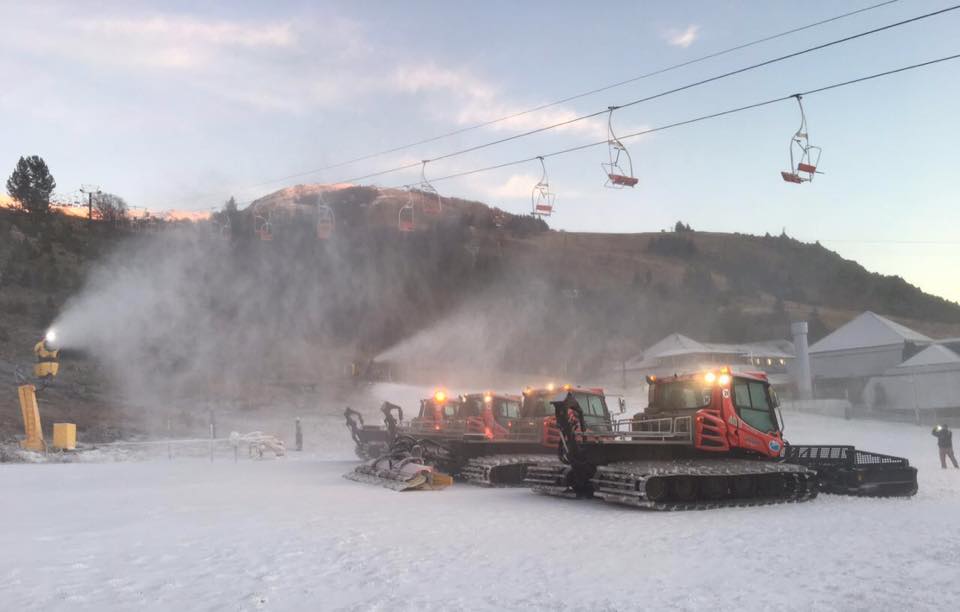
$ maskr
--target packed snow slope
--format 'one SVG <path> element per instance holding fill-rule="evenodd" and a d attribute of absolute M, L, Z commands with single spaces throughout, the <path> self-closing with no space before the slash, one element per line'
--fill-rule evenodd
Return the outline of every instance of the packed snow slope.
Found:
<path fill-rule="evenodd" d="M 853 443 L 866 449 L 905 455 L 920 469 L 920 492 L 914 499 L 861 499 L 824 495 L 806 504 L 674 513 L 652 513 L 595 502 L 542 497 L 523 489 L 484 489 L 458 483 L 445 491 L 401 493 L 348 481 L 340 476 L 354 465 L 346 432 L 331 416 L 305 419 L 307 450 L 276 460 L 173 458 L 121 463 L 0 466 L 0 487 L 6 494 L 0 509 L 0 587 L 4 609 L 17 610 L 628 610 L 640 609 L 781 610 L 928 610 L 949 608 L 960 594 L 956 571 L 960 564 L 960 470 L 940 470 L 934 441 L 927 428 L 787 414 L 787 438 L 797 443 Z M 337 436 L 333 449 L 318 437 L 322 432 Z"/>

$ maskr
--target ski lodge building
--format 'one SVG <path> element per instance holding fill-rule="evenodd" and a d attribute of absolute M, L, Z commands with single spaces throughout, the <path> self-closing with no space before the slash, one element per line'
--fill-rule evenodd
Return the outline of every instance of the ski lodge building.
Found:
<path fill-rule="evenodd" d="M 822 399 L 845 399 L 867 411 L 883 413 L 887 417 L 920 422 L 930 422 L 945 418 L 960 417 L 960 338 L 946 339 L 933 339 L 872 312 L 865 312 L 811 346 L 809 350 L 814 397 Z"/>
<path fill-rule="evenodd" d="M 802 398 L 803 379 L 815 400 L 843 400 L 844 413 L 875 416 L 880 418 L 918 422 L 953 422 L 960 426 L 960 338 L 934 339 L 868 310 L 809 347 L 807 365 L 809 376 L 804 377 L 804 349 L 806 345 L 806 325 L 800 322 L 800 337 L 793 328 L 795 342 L 780 340 L 739 344 L 701 342 L 678 333 L 671 334 L 618 366 L 617 377 L 625 388 L 644 388 L 646 375 L 668 376 L 680 372 L 729 365 L 735 368 L 761 370 L 767 374 L 772 384 L 784 398 Z"/>
<path fill-rule="evenodd" d="M 779 340 L 740 344 L 732 344 L 700 342 L 678 333 L 673 333 L 646 349 L 639 355 L 621 364 L 621 377 L 626 387 L 644 386 L 646 375 L 667 376 L 675 373 L 726 365 L 765 371 L 775 386 L 789 385 L 790 378 L 788 372 L 794 357 L 793 343 L 787 340 Z"/>

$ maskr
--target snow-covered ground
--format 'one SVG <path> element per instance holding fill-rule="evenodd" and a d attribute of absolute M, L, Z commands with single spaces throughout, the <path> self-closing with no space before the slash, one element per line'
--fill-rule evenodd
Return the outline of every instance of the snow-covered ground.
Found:
<path fill-rule="evenodd" d="M 934 441 L 927 428 L 787 414 L 787 438 L 796 443 L 852 443 L 869 450 L 905 455 L 920 469 L 920 493 L 910 500 L 870 500 L 823 495 L 806 504 L 697 512 L 651 513 L 595 502 L 544 498 L 523 489 L 485 489 L 459 484 L 443 491 L 401 493 L 344 480 L 340 475 L 353 467 L 351 444 L 335 412 L 305 420 L 307 451 L 276 460 L 178 458 L 116 463 L 0 464 L 0 552 L 0 589 L 3 610 L 366 610 L 583 609 L 856 610 L 953 609 L 960 594 L 960 470 L 940 470 Z M 324 432 L 335 438 L 322 446 Z"/>

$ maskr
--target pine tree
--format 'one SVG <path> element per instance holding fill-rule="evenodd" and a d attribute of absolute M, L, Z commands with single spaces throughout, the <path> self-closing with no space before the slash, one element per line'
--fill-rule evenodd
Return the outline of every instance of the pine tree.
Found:
<path fill-rule="evenodd" d="M 6 183 L 7 193 L 27 211 L 38 214 L 44 214 L 48 212 L 50 203 L 50 195 L 55 187 L 56 183 L 45 162 L 41 157 L 35 155 L 26 157 L 20 157 L 16 167 Z"/>

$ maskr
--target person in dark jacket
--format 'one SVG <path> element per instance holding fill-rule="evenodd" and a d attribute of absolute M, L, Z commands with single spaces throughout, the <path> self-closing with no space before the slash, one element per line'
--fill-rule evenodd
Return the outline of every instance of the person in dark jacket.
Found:
<path fill-rule="evenodd" d="M 943 469 L 946 469 L 946 458 L 949 457 L 954 467 L 960 469 L 954 453 L 952 441 L 952 432 L 947 425 L 938 425 L 932 430 L 932 435 L 938 439 L 938 444 L 940 461 Z"/>

